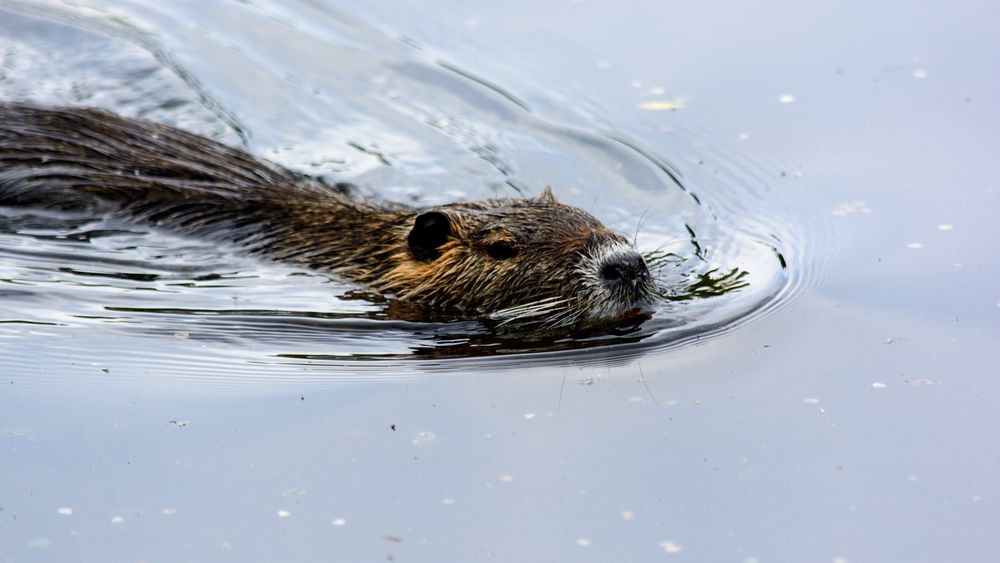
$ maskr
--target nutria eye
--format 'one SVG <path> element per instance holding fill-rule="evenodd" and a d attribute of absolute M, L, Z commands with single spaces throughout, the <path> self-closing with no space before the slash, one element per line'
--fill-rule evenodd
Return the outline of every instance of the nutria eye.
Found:
<path fill-rule="evenodd" d="M 512 258 L 517 255 L 517 249 L 509 243 L 505 242 L 495 242 L 488 245 L 486 249 L 489 256 L 498 260 L 504 260 Z"/>
<path fill-rule="evenodd" d="M 430 211 L 417 216 L 413 226 L 407 238 L 407 243 L 411 252 L 416 259 L 422 261 L 428 261 L 436 259 L 441 253 L 437 249 L 447 241 L 451 233 L 451 224 L 446 215 L 440 212 Z"/>

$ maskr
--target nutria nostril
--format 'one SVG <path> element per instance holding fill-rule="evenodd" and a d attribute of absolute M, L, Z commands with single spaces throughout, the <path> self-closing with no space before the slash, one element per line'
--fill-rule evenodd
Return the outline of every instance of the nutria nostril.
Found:
<path fill-rule="evenodd" d="M 606 283 L 613 284 L 640 281 L 649 277 L 649 273 L 644 260 L 641 255 L 633 251 L 623 252 L 613 255 L 601 266 L 600 273 L 601 280 Z"/>
<path fill-rule="evenodd" d="M 622 266 L 615 264 L 611 264 L 609 265 L 605 265 L 601 270 L 601 277 L 606 281 L 613 282 L 618 280 L 625 276 L 625 272 Z"/>

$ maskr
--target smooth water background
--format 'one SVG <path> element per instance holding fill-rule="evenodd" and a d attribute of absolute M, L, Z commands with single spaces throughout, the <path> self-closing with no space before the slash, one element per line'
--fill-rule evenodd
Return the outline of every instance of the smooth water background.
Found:
<path fill-rule="evenodd" d="M 669 241 L 688 254 L 684 225 L 693 226 L 711 254 L 698 268 L 738 266 L 752 274 L 746 291 L 660 311 L 640 341 L 559 353 L 443 359 L 412 357 L 414 351 L 447 348 L 441 325 L 364 319 L 372 304 L 332 299 L 348 289 L 323 278 L 256 262 L 210 244 L 108 224 L 3 212 L 0 233 L 0 373 L 0 561 L 385 561 L 993 561 L 999 549 L 1000 441 L 997 437 L 1000 171 L 993 138 L 1000 117 L 994 24 L 1000 11 L 985 2 L 921 8 L 907 3 L 703 5 L 586 1 L 546 3 L 106 2 L 0 3 L 0 92 L 5 99 L 94 104 L 183 126 L 310 172 L 353 179 L 372 195 L 419 203 L 534 192 L 550 183 L 561 199 L 587 208 L 649 249 Z M 683 174 L 683 192 L 657 164 L 661 158 Z M 774 249 L 787 259 L 787 270 L 775 267 Z"/>

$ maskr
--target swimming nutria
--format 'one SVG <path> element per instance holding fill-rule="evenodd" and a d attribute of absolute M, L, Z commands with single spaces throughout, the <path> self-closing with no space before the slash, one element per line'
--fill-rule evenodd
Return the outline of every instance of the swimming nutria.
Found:
<path fill-rule="evenodd" d="M 609 230 L 584 210 L 558 203 L 548 188 L 534 199 L 493 199 L 420 208 L 351 196 L 346 188 L 260 161 L 244 152 L 166 125 L 124 118 L 99 109 L 45 108 L 22 103 L 0 102 L 0 205 L 97 212 L 196 236 L 210 236 L 242 245 L 255 254 L 332 273 L 398 299 L 469 314 L 486 315 L 503 321 L 536 322 L 551 327 L 592 326 L 649 314 L 656 288 L 643 258 L 624 236 Z"/>

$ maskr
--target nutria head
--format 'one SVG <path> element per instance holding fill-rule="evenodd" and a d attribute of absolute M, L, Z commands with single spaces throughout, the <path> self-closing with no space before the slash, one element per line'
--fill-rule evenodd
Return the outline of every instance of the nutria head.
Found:
<path fill-rule="evenodd" d="M 612 323 L 651 312 L 655 288 L 644 259 L 625 237 L 608 229 L 586 211 L 558 203 L 548 189 L 535 199 L 497 199 L 447 205 L 425 209 L 407 218 L 405 241 L 392 255 L 392 268 L 382 272 L 375 286 L 404 300 L 486 314 L 502 323 L 536 324 L 551 328 Z"/>

